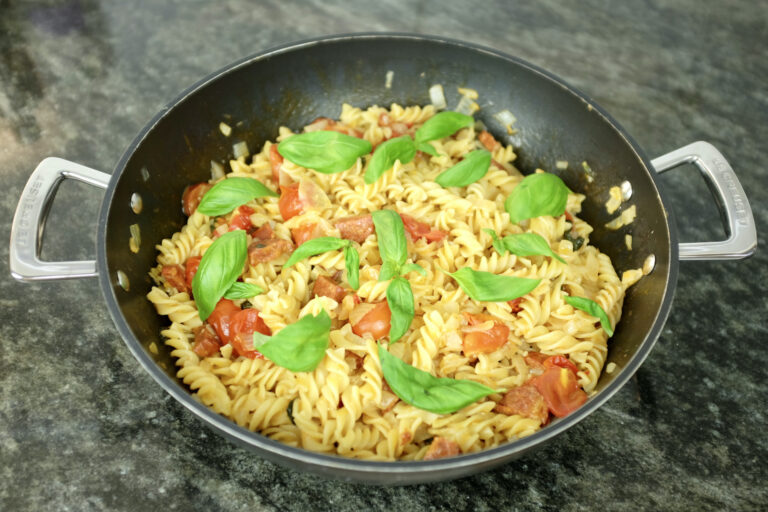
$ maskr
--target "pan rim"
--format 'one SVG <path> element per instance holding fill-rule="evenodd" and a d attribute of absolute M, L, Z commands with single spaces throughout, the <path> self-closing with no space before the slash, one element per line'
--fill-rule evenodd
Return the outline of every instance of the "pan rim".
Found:
<path fill-rule="evenodd" d="M 485 46 L 440 36 L 395 32 L 363 32 L 327 36 L 283 44 L 240 59 L 214 72 L 187 88 L 158 112 L 144 127 L 127 147 L 116 166 L 103 200 L 99 216 L 97 238 L 97 266 L 101 288 L 114 323 L 133 356 L 161 387 L 202 421 L 230 439 L 258 450 L 267 458 L 277 462 L 295 461 L 312 470 L 337 470 L 353 480 L 384 481 L 371 478 L 380 476 L 390 480 L 402 479 L 404 483 L 418 483 L 469 474 L 472 469 L 488 468 L 506 462 L 561 434 L 586 418 L 617 393 L 635 373 L 652 350 L 670 313 L 678 272 L 678 235 L 672 212 L 667 208 L 663 190 L 648 159 L 641 148 L 620 124 L 588 96 L 548 71 L 519 58 Z M 670 251 L 664 293 L 657 314 L 638 349 L 618 376 L 577 411 L 565 418 L 557 420 L 530 436 L 489 449 L 452 458 L 429 461 L 369 461 L 319 453 L 286 445 L 240 426 L 198 402 L 175 380 L 166 375 L 144 349 L 121 312 L 116 294 L 119 286 L 109 271 L 106 239 L 107 222 L 117 184 L 136 150 L 161 121 L 189 97 L 209 84 L 255 62 L 318 45 L 371 40 L 393 41 L 397 40 L 453 46 L 490 55 L 522 67 L 557 85 L 595 111 L 620 135 L 650 177 L 667 221 Z M 422 479 L 413 479 L 417 475 Z"/>

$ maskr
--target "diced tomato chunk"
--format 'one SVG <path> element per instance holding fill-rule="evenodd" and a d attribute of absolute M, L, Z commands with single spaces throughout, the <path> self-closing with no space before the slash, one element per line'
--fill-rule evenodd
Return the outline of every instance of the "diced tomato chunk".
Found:
<path fill-rule="evenodd" d="M 250 265 L 254 266 L 258 264 L 271 261 L 279 257 L 283 254 L 293 251 L 293 244 L 288 240 L 276 238 L 271 239 L 263 240 L 258 239 L 253 241 L 248 247 L 248 260 Z"/>
<path fill-rule="evenodd" d="M 567 221 L 573 223 L 574 219 L 572 215 L 567 211 L 565 211 L 564 214 Z"/>
<path fill-rule="evenodd" d="M 182 200 L 182 205 L 183 213 L 188 216 L 192 215 L 196 210 L 205 193 L 212 188 L 212 185 L 206 182 L 194 184 L 186 187 L 183 193 Z"/>
<path fill-rule="evenodd" d="M 250 217 L 254 212 L 252 208 L 243 205 L 239 207 L 237 213 L 229 223 L 229 231 L 233 231 L 239 229 L 245 230 L 249 230 L 252 226 L 251 222 Z"/>
<path fill-rule="evenodd" d="M 217 304 L 213 311 L 206 321 L 214 327 L 219 338 L 223 343 L 227 344 L 231 342 L 234 333 L 231 332 L 230 323 L 233 316 L 242 310 L 229 299 L 221 299 Z"/>
<path fill-rule="evenodd" d="M 198 269 L 200 262 L 202 258 L 199 255 L 194 257 L 189 257 L 185 264 L 185 278 L 187 286 L 191 291 L 194 277 Z"/>
<path fill-rule="evenodd" d="M 490 353 L 502 347 L 508 340 L 510 329 L 505 325 L 490 315 L 484 314 L 477 314 L 463 313 L 470 327 L 479 325 L 489 321 L 493 321 L 493 325 L 490 329 L 481 331 L 473 330 L 464 333 L 463 338 L 463 351 L 466 356 L 472 356 L 481 353 Z"/>
<path fill-rule="evenodd" d="M 376 304 L 374 308 L 367 312 L 356 324 L 352 325 L 353 332 L 359 336 L 363 336 L 365 333 L 369 333 L 377 340 L 388 335 L 391 327 L 391 313 L 386 300 Z"/>
<path fill-rule="evenodd" d="M 266 223 L 257 229 L 252 233 L 252 238 L 259 240 L 266 240 L 274 238 L 274 232 L 271 227 L 269 223 Z"/>
<path fill-rule="evenodd" d="M 189 292 L 185 278 L 185 269 L 180 265 L 174 264 L 172 265 L 164 265 L 161 270 L 161 276 L 165 279 L 166 283 L 175 288 L 179 292 Z"/>
<path fill-rule="evenodd" d="M 279 185 L 279 174 L 281 170 L 284 159 L 280 154 L 278 150 L 278 144 L 271 144 L 269 152 L 269 159 L 271 167 L 272 173 L 272 177 L 276 185 Z"/>
<path fill-rule="evenodd" d="M 330 278 L 326 276 L 319 276 L 313 286 L 313 295 L 318 296 L 323 296 L 331 298 L 340 304 L 346 293 L 345 289 L 340 286 Z"/>
<path fill-rule="evenodd" d="M 459 455 L 461 453 L 460 446 L 454 441 L 439 436 L 434 438 L 427 451 L 423 459 L 424 460 L 433 460 L 448 457 Z"/>
<path fill-rule="evenodd" d="M 263 358 L 263 355 L 253 348 L 253 335 L 255 331 L 265 335 L 271 335 L 271 331 L 260 316 L 256 309 L 250 308 L 249 309 L 241 310 L 233 315 L 230 322 L 231 343 L 235 352 L 239 355 L 250 359 Z"/>
<path fill-rule="evenodd" d="M 484 130 L 478 135 L 478 139 L 488 151 L 492 151 L 496 149 L 500 145 L 489 131 Z"/>
<path fill-rule="evenodd" d="M 448 234 L 448 232 L 443 230 L 433 229 L 429 224 L 421 222 L 406 214 L 400 214 L 402 221 L 407 232 L 413 240 L 417 240 L 419 238 L 423 238 L 428 242 L 438 242 L 444 239 Z"/>
<path fill-rule="evenodd" d="M 295 216 L 303 213 L 303 206 L 299 198 L 299 183 L 294 183 L 286 186 L 281 186 L 281 195 L 278 204 L 281 215 L 286 221 Z"/>
<path fill-rule="evenodd" d="M 374 233 L 374 226 L 372 216 L 368 214 L 354 216 L 339 219 L 335 222 L 335 226 L 339 229 L 342 238 L 362 243 L 366 240 L 368 236 Z"/>
<path fill-rule="evenodd" d="M 555 366 L 571 370 L 576 376 L 578 372 L 577 366 L 566 357 L 562 355 L 554 355 L 556 356 L 551 356 L 544 360 L 543 365 L 544 363 L 545 368 L 549 368 Z"/>
<path fill-rule="evenodd" d="M 495 410 L 503 414 L 512 415 L 516 414 L 533 419 L 538 419 L 542 425 L 547 423 L 549 415 L 549 410 L 542 394 L 532 384 L 528 383 L 519 387 L 513 388 L 505 394 L 500 402 L 496 405 Z"/>
<path fill-rule="evenodd" d="M 548 407 L 552 414 L 558 417 L 565 417 L 577 409 L 587 401 L 587 394 L 579 387 L 576 376 L 571 370 L 557 366 L 553 366 L 546 369 L 542 375 L 533 378 L 530 382 L 542 395 Z"/>
<path fill-rule="evenodd" d="M 193 330 L 195 335 L 193 350 L 196 354 L 202 358 L 211 356 L 215 354 L 219 351 L 221 345 L 221 341 L 212 327 L 207 323 Z"/>
<path fill-rule="evenodd" d="M 309 240 L 324 236 L 323 232 L 319 225 L 315 223 L 307 223 L 295 228 L 291 229 L 291 233 L 295 244 L 299 246 Z"/>

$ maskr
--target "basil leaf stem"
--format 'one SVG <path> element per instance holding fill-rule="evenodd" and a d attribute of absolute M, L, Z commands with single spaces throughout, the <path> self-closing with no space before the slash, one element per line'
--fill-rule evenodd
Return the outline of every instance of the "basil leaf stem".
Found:
<path fill-rule="evenodd" d="M 546 173 L 537 173 L 525 177 L 512 191 L 505 202 L 505 208 L 510 217 L 510 222 L 517 223 L 526 219 L 547 215 L 554 216 L 559 216 L 564 213 L 569 189 L 557 175 Z"/>
<path fill-rule="evenodd" d="M 491 153 L 486 150 L 482 149 L 473 151 L 467 154 L 464 159 L 440 174 L 435 180 L 439 184 L 443 187 L 461 187 L 469 185 L 479 180 L 486 174 L 489 169 L 491 161 Z"/>
<path fill-rule="evenodd" d="M 357 290 L 359 287 L 359 254 L 355 248 L 350 245 L 349 244 L 344 248 L 345 264 L 347 275 L 347 280 L 353 290 Z"/>
<path fill-rule="evenodd" d="M 402 277 L 397 277 L 391 281 L 386 290 L 386 295 L 388 306 L 391 312 L 390 330 L 389 335 L 391 344 L 398 340 L 406 333 L 410 326 L 414 317 L 415 313 L 414 297 L 410 285 L 407 280 Z"/>
<path fill-rule="evenodd" d="M 464 379 L 437 378 L 402 361 L 379 345 L 378 352 L 384 378 L 391 389 L 401 400 L 420 409 L 439 414 L 448 414 L 456 411 L 480 399 L 498 391 L 479 383 Z"/>
<path fill-rule="evenodd" d="M 294 251 L 286 262 L 283 268 L 287 268 L 304 259 L 330 251 L 344 248 L 352 244 L 349 240 L 333 237 L 319 237 L 307 241 L 302 244 Z"/>
<path fill-rule="evenodd" d="M 378 180 L 380 176 L 393 167 L 397 159 L 403 164 L 409 163 L 414 157 L 416 152 L 416 147 L 413 140 L 409 135 L 404 135 L 399 137 L 391 139 L 381 144 L 376 148 L 365 172 L 364 177 L 365 183 L 371 184 Z"/>
<path fill-rule="evenodd" d="M 306 315 L 294 323 L 287 326 L 273 336 L 267 336 L 255 331 L 253 337 L 254 348 L 275 364 L 294 372 L 306 372 L 314 370 L 323 358 L 329 343 L 329 336 L 331 325 L 331 320 L 328 314 L 323 310 L 316 316 Z"/>
<path fill-rule="evenodd" d="M 243 282 L 234 282 L 225 293 L 223 297 L 227 299 L 247 299 L 263 293 L 263 289 L 257 285 Z"/>
<path fill-rule="evenodd" d="M 611 325 L 610 320 L 605 312 L 599 304 L 587 298 L 571 296 L 565 296 L 564 298 L 565 302 L 573 307 L 583 311 L 599 320 L 602 327 L 609 336 L 613 336 L 614 331 Z"/>
<path fill-rule="evenodd" d="M 474 125 L 474 117 L 451 111 L 444 111 L 437 114 L 425 122 L 415 133 L 414 139 L 417 145 L 426 142 L 443 138 L 451 135 L 463 128 Z"/>
<path fill-rule="evenodd" d="M 489 272 L 475 271 L 467 266 L 453 273 L 447 273 L 456 280 L 464 292 L 472 299 L 484 302 L 504 302 L 518 298 L 532 291 L 537 287 L 541 280 L 493 274 Z"/>
<path fill-rule="evenodd" d="M 520 256 L 542 255 L 552 257 L 563 263 L 567 262 L 552 250 L 545 238 L 535 233 L 524 233 L 508 235 L 501 239 L 499 239 L 497 234 L 492 229 L 483 229 L 494 238 L 494 248 L 502 255 L 509 251 L 514 254 Z"/>
<path fill-rule="evenodd" d="M 218 302 L 236 281 L 243 271 L 247 256 L 247 238 L 245 230 L 236 230 L 224 234 L 214 241 L 204 254 L 202 258 L 192 283 L 193 293 L 201 321 L 205 321 L 212 312 Z"/>
<path fill-rule="evenodd" d="M 372 147 L 369 141 L 333 131 L 315 131 L 291 136 L 279 143 L 278 148 L 280 155 L 294 164 L 326 174 L 331 174 L 344 171 L 352 167 L 358 158 L 371 152 Z"/>
<path fill-rule="evenodd" d="M 278 197 L 279 195 L 254 178 L 238 177 L 233 177 L 218 182 L 204 195 L 200 202 L 197 210 L 206 215 L 211 216 L 216 216 L 225 215 L 240 206 L 255 198 L 264 197 Z"/>
<path fill-rule="evenodd" d="M 401 267 L 405 264 L 407 257 L 407 243 L 404 226 L 402 219 L 394 210 L 376 210 L 371 213 L 377 237 L 379 251 L 383 262 L 379 277 L 379 281 L 387 280 L 400 273 Z"/>

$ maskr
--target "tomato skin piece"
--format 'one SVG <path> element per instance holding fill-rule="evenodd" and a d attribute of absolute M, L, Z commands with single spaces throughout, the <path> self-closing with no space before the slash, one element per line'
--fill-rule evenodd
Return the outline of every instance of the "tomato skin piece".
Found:
<path fill-rule="evenodd" d="M 269 152 L 269 159 L 271 167 L 272 173 L 272 177 L 275 184 L 279 185 L 279 175 L 284 159 L 280 154 L 278 150 L 278 144 L 271 144 Z"/>
<path fill-rule="evenodd" d="M 551 413 L 555 416 L 560 418 L 565 417 L 576 410 L 587 401 L 587 395 L 579 386 L 576 376 L 571 370 L 557 366 L 553 366 L 546 369 L 542 375 L 535 377 L 530 381 L 542 395 Z"/>
<path fill-rule="evenodd" d="M 488 321 L 493 321 L 494 325 L 491 329 L 484 331 L 472 331 L 464 333 L 463 338 L 463 351 L 465 355 L 470 356 L 482 353 L 490 353 L 500 348 L 507 342 L 510 330 L 507 326 L 496 320 L 492 316 L 485 314 L 476 314 L 464 313 L 464 316 L 467 320 L 470 326 L 482 324 Z"/>
<path fill-rule="evenodd" d="M 391 327 L 391 313 L 386 300 L 376 304 L 375 307 L 368 312 L 355 324 L 352 327 L 353 332 L 359 336 L 363 336 L 366 333 L 370 333 L 375 340 L 385 337 L 389 334 Z"/>
<path fill-rule="evenodd" d="M 303 213 L 303 206 L 299 197 L 299 183 L 295 183 L 281 187 L 281 195 L 278 204 L 281 215 L 285 221 L 286 221 L 295 216 Z"/>
<path fill-rule="evenodd" d="M 253 348 L 253 333 L 258 332 L 265 335 L 271 335 L 271 331 L 260 316 L 257 310 L 251 308 L 249 309 L 241 310 L 233 315 L 230 320 L 230 332 L 232 336 L 230 343 L 237 354 L 250 359 L 263 358 L 261 354 Z"/>
<path fill-rule="evenodd" d="M 500 144 L 493 136 L 490 132 L 484 130 L 478 135 L 478 139 L 488 151 L 492 151 L 497 148 Z"/>
<path fill-rule="evenodd" d="M 567 369 L 572 371 L 574 375 L 578 375 L 578 370 L 577 366 L 566 357 L 562 355 L 554 355 L 556 356 L 551 356 L 544 360 L 543 365 L 544 363 L 545 368 L 555 367 L 555 366 Z"/>
<path fill-rule="evenodd" d="M 185 274 L 185 269 L 180 265 L 174 264 L 172 265 L 163 265 L 161 272 L 162 276 L 170 286 L 174 287 L 179 292 L 188 292 L 189 290 L 184 276 Z"/>
<path fill-rule="evenodd" d="M 242 310 L 229 299 L 221 299 L 217 304 L 213 311 L 207 320 L 214 328 L 220 340 L 225 344 L 231 343 L 234 334 L 231 330 L 231 321 L 235 314 Z"/>
<path fill-rule="evenodd" d="M 193 257 L 189 257 L 185 263 L 185 275 L 186 283 L 190 290 L 192 289 L 192 283 L 195 275 L 198 269 L 200 262 L 202 258 L 199 256 L 195 256 Z"/>
<path fill-rule="evenodd" d="M 522 301 L 522 297 L 519 297 L 508 302 L 508 304 L 511 308 L 511 314 L 515 314 L 523 310 L 522 306 L 519 305 Z"/>
<path fill-rule="evenodd" d="M 185 188 L 182 198 L 182 209 L 184 214 L 188 216 L 192 215 L 196 210 L 202 198 L 212 187 L 212 185 L 206 182 L 202 182 L 196 184 L 190 185 Z"/>
<path fill-rule="evenodd" d="M 419 238 L 423 238 L 428 242 L 438 242 L 444 239 L 449 234 L 446 231 L 434 229 L 426 223 L 421 222 L 406 214 L 399 214 L 406 230 L 413 240 L 417 240 Z"/>

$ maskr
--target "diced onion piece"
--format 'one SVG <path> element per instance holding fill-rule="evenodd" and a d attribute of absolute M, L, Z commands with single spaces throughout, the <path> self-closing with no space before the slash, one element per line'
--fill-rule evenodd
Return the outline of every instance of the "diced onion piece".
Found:
<path fill-rule="evenodd" d="M 316 209 L 320 210 L 328 208 L 331 206 L 330 200 L 325 193 L 313 180 L 303 179 L 299 181 L 298 193 L 299 201 L 308 209 Z"/>
<path fill-rule="evenodd" d="M 393 79 L 394 75 L 394 71 L 390 70 L 386 72 L 385 83 L 385 88 L 387 89 L 391 89 Z"/>
<path fill-rule="evenodd" d="M 625 242 L 627 249 L 631 251 L 632 249 L 632 235 L 628 234 L 626 234 L 625 237 Z"/>
<path fill-rule="evenodd" d="M 633 222 L 636 216 L 636 206 L 632 204 L 632 206 L 623 211 L 619 216 L 615 218 L 605 225 L 607 229 L 616 230 Z"/>
<path fill-rule="evenodd" d="M 211 160 L 211 177 L 214 182 L 220 179 L 225 177 L 225 170 L 222 164 L 218 162 Z"/>
<path fill-rule="evenodd" d="M 480 107 L 474 100 L 468 96 L 462 96 L 456 108 L 456 112 L 468 115 L 474 114 Z"/>
<path fill-rule="evenodd" d="M 617 367 L 615 363 L 611 362 L 606 366 L 606 370 L 605 370 L 607 374 L 611 374 L 615 371 Z"/>
<path fill-rule="evenodd" d="M 512 126 L 516 123 L 517 119 L 510 111 L 505 109 L 495 114 L 494 116 L 505 128 L 508 134 L 512 134 L 513 132 Z"/>
<path fill-rule="evenodd" d="M 159 351 L 157 347 L 157 345 L 154 341 L 150 343 L 148 347 L 150 352 L 154 355 L 158 355 L 159 353 Z"/>
<path fill-rule="evenodd" d="M 436 84 L 431 86 L 429 90 L 430 100 L 433 106 L 438 110 L 445 109 L 447 104 L 446 102 L 442 85 L 440 84 Z"/>
<path fill-rule="evenodd" d="M 231 134 L 232 130 L 230 126 L 223 122 L 221 122 L 219 126 L 219 128 L 222 134 L 227 137 Z"/>
<path fill-rule="evenodd" d="M 129 242 L 129 246 L 132 252 L 138 253 L 141 244 L 141 240 L 140 229 L 138 224 L 133 224 L 129 226 L 129 230 L 131 235 Z"/>
<path fill-rule="evenodd" d="M 130 204 L 132 211 L 136 214 L 140 214 L 143 208 L 143 200 L 140 194 L 134 192 L 131 197 Z"/>
<path fill-rule="evenodd" d="M 561 170 L 566 170 L 568 167 L 568 161 L 563 160 L 560 160 L 556 161 L 556 169 Z"/>
<path fill-rule="evenodd" d="M 628 181 L 623 181 L 620 186 L 622 195 L 622 199 L 625 201 L 629 200 L 631 197 L 633 192 L 631 183 Z"/>
<path fill-rule="evenodd" d="M 614 186 L 609 189 L 609 199 L 605 204 L 606 210 L 609 214 L 613 214 L 617 210 L 621 204 L 623 199 L 621 190 L 619 186 Z"/>
<path fill-rule="evenodd" d="M 466 333 L 484 331 L 490 331 L 494 327 L 495 323 L 493 320 L 488 320 L 479 324 L 463 326 L 462 331 Z"/>
<path fill-rule="evenodd" d="M 587 183 L 592 183 L 594 180 L 594 172 L 586 161 L 582 161 L 582 167 L 584 171 L 587 178 Z"/>
<path fill-rule="evenodd" d="M 125 290 L 126 292 L 130 291 L 130 284 L 129 280 L 127 276 L 123 271 L 119 270 L 116 273 L 119 286 Z"/>
<path fill-rule="evenodd" d="M 241 141 L 234 144 L 233 147 L 234 158 L 237 159 L 241 157 L 246 157 L 250 155 L 249 151 L 246 141 Z"/>
<path fill-rule="evenodd" d="M 360 322 L 363 317 L 374 308 L 376 307 L 376 303 L 361 303 L 352 310 L 349 315 L 349 323 L 353 326 Z"/>
<path fill-rule="evenodd" d="M 468 97 L 473 100 L 477 100 L 479 97 L 479 95 L 477 91 L 473 89 L 467 88 L 458 87 L 457 90 L 460 95 Z"/>

